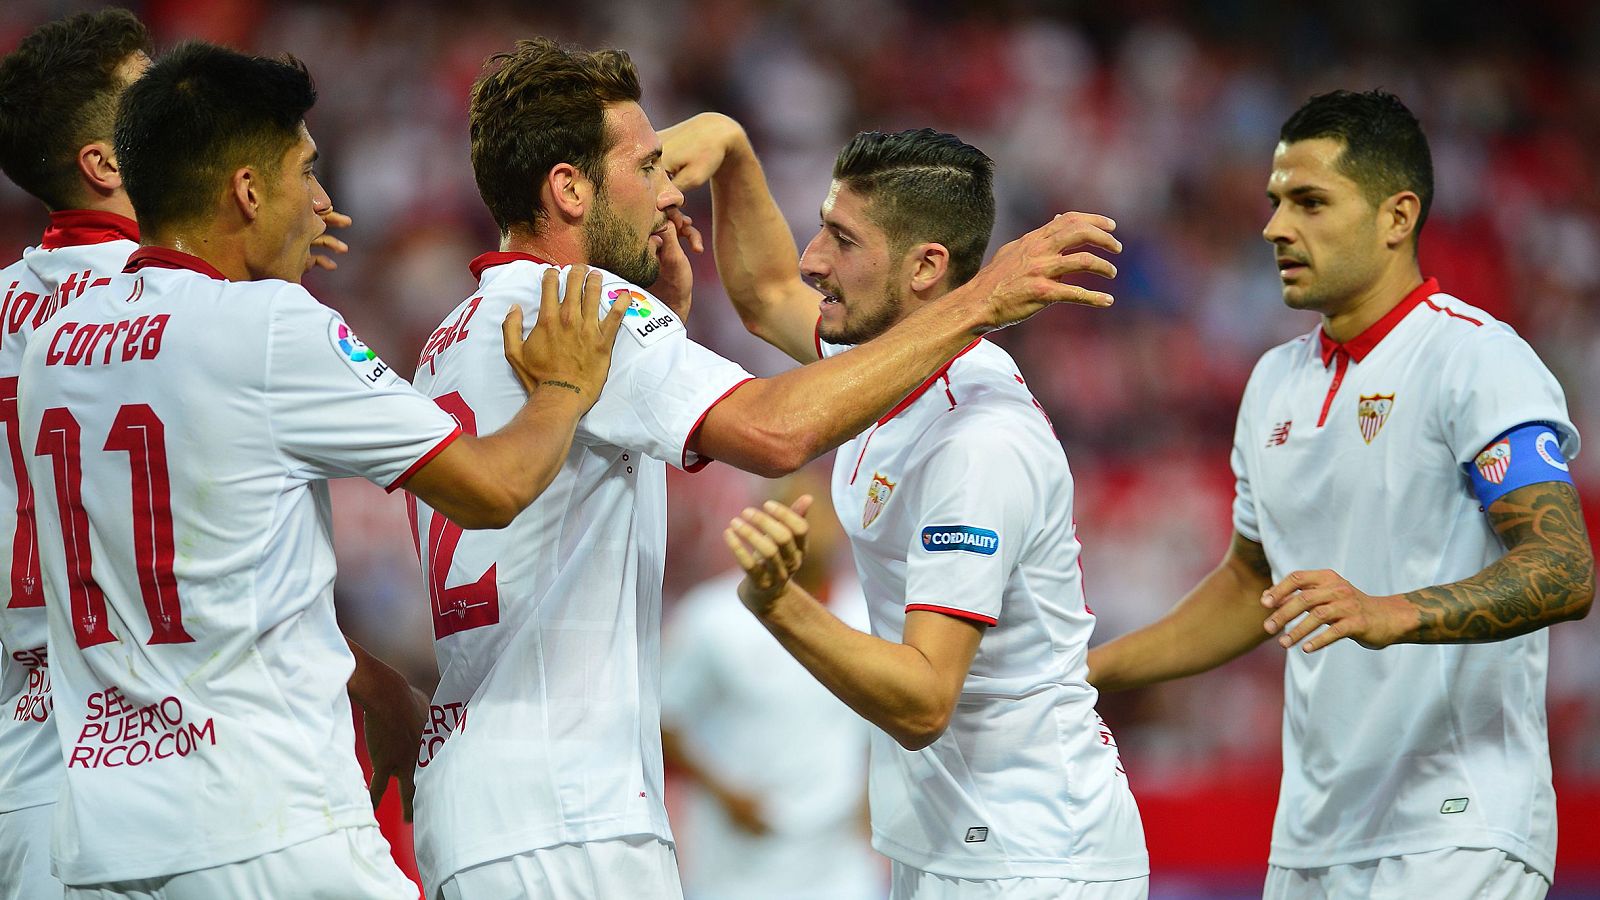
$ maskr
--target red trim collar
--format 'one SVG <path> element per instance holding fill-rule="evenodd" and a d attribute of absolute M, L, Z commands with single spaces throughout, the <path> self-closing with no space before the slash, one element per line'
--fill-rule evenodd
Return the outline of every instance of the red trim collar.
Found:
<path fill-rule="evenodd" d="M 930 376 L 879 420 L 877 424 L 882 426 L 905 410 L 924 394 L 937 380 L 944 378 L 955 361 L 978 346 L 984 339 L 980 337 L 969 344 L 951 359 Z"/>
<path fill-rule="evenodd" d="M 194 271 L 220 281 L 226 281 L 227 277 L 209 263 L 198 257 L 171 248 L 151 246 L 144 246 L 133 252 L 122 271 L 130 273 L 144 268 L 185 269 Z"/>
<path fill-rule="evenodd" d="M 524 260 L 546 265 L 554 265 L 548 261 L 529 253 L 514 251 L 495 251 L 482 254 L 472 260 L 469 266 L 473 277 L 481 281 L 483 274 L 487 269 L 519 260 Z"/>
<path fill-rule="evenodd" d="M 1319 329 L 1321 359 L 1325 367 L 1329 365 L 1338 351 L 1344 350 L 1353 361 L 1359 363 L 1416 307 L 1432 294 L 1439 292 L 1438 281 L 1429 277 L 1376 322 L 1354 338 L 1342 344 L 1333 340 Z"/>
<path fill-rule="evenodd" d="M 40 247 L 49 251 L 66 247 L 98 244 L 118 240 L 138 241 L 140 237 L 136 222 L 123 216 L 103 211 L 74 209 L 49 213 L 49 226 L 44 232 L 40 243 Z"/>

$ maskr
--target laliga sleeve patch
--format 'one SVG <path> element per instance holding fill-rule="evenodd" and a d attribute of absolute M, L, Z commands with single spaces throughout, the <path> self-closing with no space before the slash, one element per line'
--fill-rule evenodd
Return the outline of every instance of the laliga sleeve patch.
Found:
<path fill-rule="evenodd" d="M 999 537 L 995 531 L 966 525 L 937 525 L 925 527 L 921 533 L 921 545 L 923 550 L 929 552 L 941 552 L 960 551 L 986 556 L 993 556 L 998 551 Z"/>
<path fill-rule="evenodd" d="M 397 377 L 381 359 L 338 317 L 330 321 L 329 336 L 333 350 L 348 368 L 369 387 L 385 385 Z"/>
<path fill-rule="evenodd" d="M 623 319 L 622 330 L 631 334 L 641 346 L 648 346 L 658 342 L 674 332 L 683 330 L 683 326 L 673 313 L 659 300 L 627 287 L 605 288 L 602 300 L 602 315 L 609 311 L 614 303 L 627 301 L 629 305 Z"/>
<path fill-rule="evenodd" d="M 1533 484 L 1545 482 L 1559 482 L 1572 483 L 1568 464 L 1561 452 L 1557 436 L 1551 426 L 1541 423 L 1528 423 L 1510 430 L 1484 448 L 1467 468 L 1480 504 L 1485 508 L 1511 491 Z"/>

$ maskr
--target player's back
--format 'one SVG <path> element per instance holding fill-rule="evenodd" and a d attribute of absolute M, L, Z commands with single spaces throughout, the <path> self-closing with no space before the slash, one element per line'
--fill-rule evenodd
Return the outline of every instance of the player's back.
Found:
<path fill-rule="evenodd" d="M 231 283 L 193 257 L 147 248 L 134 255 L 129 272 L 85 296 L 42 327 L 22 361 L 22 441 L 37 494 L 41 557 L 46 572 L 55 700 L 68 776 L 53 851 L 62 880 L 75 884 L 153 877 L 245 859 L 344 827 L 372 822 L 356 759 L 345 683 L 354 664 L 333 617 L 327 477 L 399 475 L 409 461 L 373 464 L 374 458 L 395 455 L 362 438 L 361 429 L 395 433 L 369 398 L 398 394 L 362 353 L 342 352 L 339 341 L 360 346 L 337 316 L 298 286 L 280 281 Z"/>
<path fill-rule="evenodd" d="M 662 767 L 659 742 L 659 624 L 666 531 L 664 461 L 698 469 L 684 445 L 704 411 L 748 374 L 687 340 L 681 322 L 640 289 L 606 273 L 601 304 L 631 303 L 602 396 L 582 420 L 562 470 L 541 496 L 504 530 L 463 532 L 423 504 L 415 504 L 415 525 L 429 590 L 441 678 L 419 760 L 416 808 L 418 861 L 429 890 L 464 867 L 551 845 L 648 833 L 670 841 L 662 799 Z M 423 351 L 415 382 L 469 432 L 488 433 L 509 421 L 527 398 L 504 358 L 499 324 L 513 304 L 523 305 L 526 323 L 534 323 L 544 263 L 519 254 L 487 254 L 474 264 L 481 290 L 446 317 Z"/>
<path fill-rule="evenodd" d="M 8 461 L 0 465 L 0 558 L 9 561 L 9 577 L 0 581 L 0 698 L 0 812 L 55 802 L 61 760 L 51 716 L 43 584 L 40 579 L 32 493 L 25 475 L 23 447 L 18 428 L 18 379 L 23 351 L 34 332 L 63 304 L 73 301 L 91 286 L 104 286 L 136 247 L 137 230 L 131 220 L 104 213 L 71 211 L 55 213 L 39 245 L 25 251 L 22 259 L 0 271 L 0 420 L 4 426 Z"/>

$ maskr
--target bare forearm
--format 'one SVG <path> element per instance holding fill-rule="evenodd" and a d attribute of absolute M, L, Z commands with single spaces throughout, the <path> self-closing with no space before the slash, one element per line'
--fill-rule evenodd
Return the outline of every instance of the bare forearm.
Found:
<path fill-rule="evenodd" d="M 768 478 L 789 473 L 862 432 L 984 331 L 967 305 L 939 303 L 918 310 L 884 334 L 845 353 L 744 385 L 713 408 L 694 437 L 696 451 Z"/>
<path fill-rule="evenodd" d="M 466 528 L 503 528 L 534 500 L 557 476 L 569 451 L 579 418 L 592 406 L 592 399 L 565 386 L 547 383 L 540 386 L 509 423 L 491 435 L 475 438 L 466 434 L 413 476 L 406 488 L 446 517 Z"/>
<path fill-rule="evenodd" d="M 404 691 L 409 690 L 409 684 L 399 672 L 371 654 L 358 644 L 346 637 L 346 642 L 355 659 L 355 667 L 347 683 L 347 691 L 352 702 L 363 708 L 369 708 L 383 701 L 386 696 L 398 689 Z"/>
<path fill-rule="evenodd" d="M 799 257 L 790 227 L 771 195 L 760 164 L 741 130 L 731 142 L 723 162 L 711 180 L 713 244 L 719 276 L 733 305 L 748 329 L 784 350 L 799 337 L 802 350 L 812 351 L 802 359 L 815 359 L 808 335 L 773 334 L 787 320 L 796 325 L 802 317 L 796 307 L 808 307 L 813 325 L 816 311 L 815 300 L 799 276 Z"/>
<path fill-rule="evenodd" d="M 1569 484 L 1551 482 L 1513 491 L 1490 508 L 1491 521 L 1510 551 L 1475 576 L 1454 583 L 1424 588 L 1401 596 L 1417 610 L 1417 625 L 1402 642 L 1442 643 L 1495 641 L 1527 633 L 1560 621 L 1584 617 L 1594 596 L 1594 562 L 1576 496 Z"/>
<path fill-rule="evenodd" d="M 1262 591 L 1272 583 L 1263 559 L 1259 559 L 1259 546 L 1236 537 L 1230 557 L 1211 572 L 1161 619 L 1091 650 L 1088 655 L 1089 681 L 1101 691 L 1124 690 L 1200 673 L 1224 664 L 1257 646 L 1269 636 L 1261 626 L 1267 614 L 1260 601 Z"/>
<path fill-rule="evenodd" d="M 944 728 L 949 712 L 938 699 L 944 692 L 936 672 L 929 660 L 916 647 L 889 642 L 846 626 L 803 590 L 792 584 L 760 619 L 781 645 L 825 687 L 858 714 L 908 747 L 924 746 Z"/>

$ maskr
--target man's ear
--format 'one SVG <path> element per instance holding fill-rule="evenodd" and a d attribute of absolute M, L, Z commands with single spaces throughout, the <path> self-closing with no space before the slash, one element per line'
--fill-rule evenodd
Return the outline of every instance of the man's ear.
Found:
<path fill-rule="evenodd" d="M 245 222 L 254 222 L 260 212 L 262 198 L 261 193 L 262 186 L 257 173 L 250 167 L 242 167 L 234 172 L 230 184 L 230 195 Z"/>
<path fill-rule="evenodd" d="M 76 162 L 80 173 L 90 190 L 96 195 L 103 198 L 111 195 L 123 187 L 119 166 L 114 155 L 113 148 L 109 142 L 97 141 L 85 145 L 79 149 Z"/>
<path fill-rule="evenodd" d="M 1401 191 L 1385 200 L 1379 211 L 1379 226 L 1387 246 L 1392 249 L 1401 245 L 1415 236 L 1419 218 L 1421 214 L 1421 201 L 1418 195 L 1411 191 Z"/>
<path fill-rule="evenodd" d="M 591 208 L 595 195 L 593 182 L 571 163 L 559 163 L 550 169 L 541 188 L 545 207 L 570 222 L 579 222 Z"/>
<path fill-rule="evenodd" d="M 928 291 L 938 285 L 949 271 L 949 251 L 944 245 L 937 243 L 922 243 L 910 247 L 906 254 L 907 281 L 912 291 L 919 293 Z"/>

